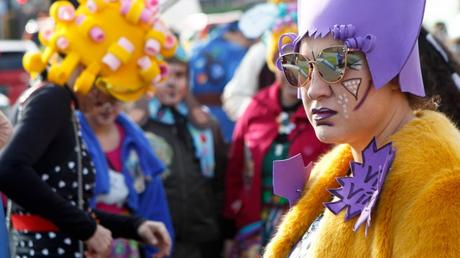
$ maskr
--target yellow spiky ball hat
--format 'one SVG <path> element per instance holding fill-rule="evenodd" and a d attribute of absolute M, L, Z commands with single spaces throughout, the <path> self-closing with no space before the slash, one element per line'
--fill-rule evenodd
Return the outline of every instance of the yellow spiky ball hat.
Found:
<path fill-rule="evenodd" d="M 95 85 L 120 100 L 125 101 L 136 100 L 147 92 L 152 91 L 155 84 L 163 79 L 167 74 L 167 64 L 161 59 L 174 55 L 177 43 L 176 38 L 159 19 L 158 1 L 130 0 L 80 0 L 80 4 L 76 11 L 70 1 L 56 1 L 50 8 L 50 15 L 54 22 L 54 27 L 49 30 L 40 33 L 39 38 L 44 47 L 43 52 L 27 53 L 23 59 L 24 68 L 33 75 L 41 73 L 48 68 L 47 75 L 47 80 L 58 85 L 65 85 L 79 64 L 85 68 L 78 76 L 72 89 L 85 95 Z M 57 53 L 64 57 L 61 61 L 54 61 Z"/>

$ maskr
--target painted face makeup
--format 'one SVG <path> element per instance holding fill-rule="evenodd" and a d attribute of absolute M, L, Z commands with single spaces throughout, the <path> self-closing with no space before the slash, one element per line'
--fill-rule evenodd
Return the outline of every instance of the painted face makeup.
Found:
<path fill-rule="evenodd" d="M 369 82 L 365 92 L 363 96 L 359 101 L 353 110 L 353 111 L 357 111 L 364 103 L 366 100 L 368 96 L 372 86 L 371 84 L 372 84 L 370 80 L 369 81 Z"/>
<path fill-rule="evenodd" d="M 350 78 L 352 79 L 343 80 L 341 83 L 345 90 L 351 94 L 358 102 L 353 110 L 354 111 L 358 110 L 366 100 L 371 86 L 371 81 L 369 84 L 363 96 L 359 102 L 358 99 L 358 95 L 360 88 L 362 84 L 362 78 Z M 348 60 L 348 64 L 347 65 L 349 69 L 357 71 L 361 71 L 364 63 L 363 60 L 364 57 L 359 53 L 352 53 L 347 56 Z M 339 105 L 343 106 L 344 113 L 344 117 L 348 119 L 348 97 L 344 94 L 338 95 L 339 101 L 338 99 Z"/>
<path fill-rule="evenodd" d="M 341 107 L 343 112 L 343 116 L 347 119 L 349 118 L 348 108 L 349 106 L 349 102 L 347 94 L 343 93 L 338 95 L 338 103 L 340 107 Z"/>
<path fill-rule="evenodd" d="M 359 89 L 360 88 L 362 79 L 360 78 L 354 78 L 348 80 L 342 81 L 342 85 L 357 101 Z"/>
<path fill-rule="evenodd" d="M 326 120 L 336 115 L 338 112 L 334 110 L 327 108 L 323 107 L 321 108 L 313 108 L 311 111 L 312 115 L 312 119 L 316 122 L 316 126 L 333 126 L 335 125 L 331 122 Z"/>

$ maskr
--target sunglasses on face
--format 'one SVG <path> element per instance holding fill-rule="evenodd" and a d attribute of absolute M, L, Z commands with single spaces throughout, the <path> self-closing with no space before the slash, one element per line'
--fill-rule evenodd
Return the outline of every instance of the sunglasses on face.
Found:
<path fill-rule="evenodd" d="M 362 59 L 359 55 L 350 55 L 350 53 L 357 52 L 361 50 L 345 47 L 347 46 L 334 46 L 323 49 L 313 61 L 310 60 L 306 57 L 297 52 L 293 52 L 280 56 L 281 66 L 286 78 L 291 85 L 298 87 L 300 87 L 311 82 L 312 73 L 315 67 L 319 74 L 321 79 L 327 83 L 336 83 L 343 79 L 347 66 L 350 61 L 349 59 L 353 59 L 352 62 L 356 62 Z"/>

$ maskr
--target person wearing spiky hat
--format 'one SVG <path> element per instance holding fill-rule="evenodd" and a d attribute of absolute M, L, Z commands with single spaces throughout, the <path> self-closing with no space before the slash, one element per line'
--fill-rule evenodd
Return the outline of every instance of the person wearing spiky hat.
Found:
<path fill-rule="evenodd" d="M 157 1 L 129 0 L 118 1 L 92 0 L 81 0 L 77 9 L 68 1 L 57 1 L 50 7 L 50 15 L 54 22 L 54 27 L 40 34 L 40 39 L 44 46 L 43 52 L 25 54 L 23 61 L 25 68 L 35 79 L 42 79 L 22 95 L 19 101 L 14 135 L 0 157 L 0 189 L 13 201 L 10 214 L 15 254 L 20 257 L 83 257 L 105 257 L 114 236 L 140 240 L 159 248 L 158 257 L 169 255 L 171 247 L 170 237 L 163 223 L 135 217 L 118 216 L 94 210 L 90 213 L 88 207 L 95 181 L 93 165 L 85 143 L 81 139 L 80 127 L 74 113 L 83 100 L 85 107 L 93 108 L 101 103 L 93 103 L 92 97 L 85 97 L 86 93 L 96 91 L 110 99 L 125 101 L 133 100 L 154 89 L 154 84 L 164 79 L 168 68 L 159 56 L 171 56 L 175 50 L 175 38 L 157 18 L 158 6 Z"/>
<path fill-rule="evenodd" d="M 294 206 L 284 218 L 277 232 L 265 250 L 264 258 L 287 257 L 457 257 L 460 252 L 458 237 L 460 230 L 458 215 L 460 211 L 458 191 L 460 184 L 460 132 L 443 114 L 426 109 L 431 100 L 422 98 L 425 94 L 421 71 L 417 40 L 425 8 L 425 0 L 389 1 L 345 0 L 300 0 L 298 7 L 299 35 L 291 35 L 293 41 L 283 45 L 278 64 L 291 84 L 299 88 L 305 110 L 319 140 L 338 145 L 307 171 L 301 166 L 296 168 L 288 161 L 283 161 L 284 167 L 294 168 L 303 175 L 302 186 L 285 178 L 282 167 L 277 171 L 274 185 L 280 192 L 293 198 Z"/>

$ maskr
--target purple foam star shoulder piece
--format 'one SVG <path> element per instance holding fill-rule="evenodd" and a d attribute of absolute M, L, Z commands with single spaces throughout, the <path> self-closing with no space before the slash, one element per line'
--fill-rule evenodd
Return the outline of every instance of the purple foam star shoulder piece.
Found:
<path fill-rule="evenodd" d="M 366 147 L 362 153 L 363 159 L 363 163 L 351 162 L 351 167 L 352 175 L 349 177 L 341 177 L 336 179 L 342 187 L 335 189 L 330 189 L 329 192 L 339 198 L 336 201 L 325 203 L 325 205 L 332 213 L 337 214 L 344 209 L 346 209 L 345 222 L 360 214 L 360 217 L 355 225 L 354 230 L 358 229 L 360 225 L 366 221 L 368 222 L 367 228 L 370 224 L 371 210 L 374 208 L 387 174 L 390 169 L 395 155 L 395 151 L 390 143 L 379 149 L 377 147 L 375 139 L 373 139 L 370 144 Z"/>
<path fill-rule="evenodd" d="M 273 162 L 273 184 L 274 194 L 288 199 L 290 206 L 292 207 L 300 197 L 301 193 L 303 190 L 307 181 L 309 178 L 312 167 L 312 162 L 305 168 L 301 154 L 297 154 L 297 155 L 285 160 L 277 160 Z"/>

